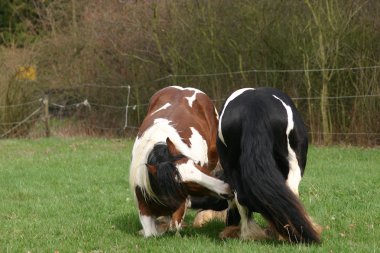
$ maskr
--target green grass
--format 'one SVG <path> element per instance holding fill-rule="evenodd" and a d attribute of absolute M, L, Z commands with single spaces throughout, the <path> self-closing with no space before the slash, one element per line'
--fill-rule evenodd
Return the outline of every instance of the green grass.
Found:
<path fill-rule="evenodd" d="M 97 252 L 227 252 L 231 253 L 244 252 L 378 252 L 380 248 L 380 149 L 373 149 L 330 147 L 311 147 L 306 173 L 300 187 L 301 197 L 309 213 L 317 222 L 326 227 L 323 233 L 321 245 L 304 246 L 271 241 L 255 242 L 245 242 L 238 240 L 220 241 L 217 234 L 224 228 L 221 222 L 213 222 L 200 229 L 189 227 L 184 228 L 181 239 L 170 233 L 158 238 L 144 239 L 137 234 L 140 226 L 136 209 L 128 185 L 128 171 L 132 142 L 127 140 L 115 140 L 76 138 L 66 139 L 52 138 L 33 140 L 0 140 L 0 252 Z M 185 220 L 189 225 L 194 217 L 194 211 L 189 211 Z"/>

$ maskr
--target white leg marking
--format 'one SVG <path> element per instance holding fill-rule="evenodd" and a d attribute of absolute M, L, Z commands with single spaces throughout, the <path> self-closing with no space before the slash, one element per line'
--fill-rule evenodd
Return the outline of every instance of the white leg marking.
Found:
<path fill-rule="evenodd" d="M 150 216 L 142 215 L 140 215 L 140 221 L 142 225 L 143 229 L 144 237 L 156 236 L 159 235 L 159 234 L 156 227 L 155 218 Z"/>
<path fill-rule="evenodd" d="M 178 236 L 179 235 L 179 231 L 182 229 L 182 225 L 187 209 L 188 202 L 190 202 L 189 198 L 187 201 L 186 199 L 185 209 L 183 214 L 179 223 L 177 222 L 179 221 L 175 221 L 175 228 L 177 232 Z"/>
<path fill-rule="evenodd" d="M 289 168 L 288 177 L 286 183 L 288 186 L 293 192 L 295 194 L 299 197 L 298 187 L 301 180 L 301 170 L 295 153 L 293 149 L 291 148 L 289 140 L 289 135 L 291 131 L 294 128 L 293 113 L 290 106 L 288 105 L 283 101 L 279 98 L 277 96 L 273 95 L 273 96 L 281 102 L 285 108 L 287 113 L 288 118 L 288 122 L 286 131 L 287 139 L 288 156 Z"/>
<path fill-rule="evenodd" d="M 247 210 L 244 206 L 240 205 L 240 204 L 237 199 L 237 195 L 235 192 L 235 202 L 238 209 L 239 213 L 241 217 L 241 238 L 243 239 L 247 239 L 247 236 L 248 238 L 250 234 L 249 227 L 248 223 L 249 223 L 247 215 Z"/>
<path fill-rule="evenodd" d="M 180 231 L 182 226 L 182 222 L 177 223 L 179 222 L 177 221 L 175 221 L 175 227 L 176 231 Z"/>
<path fill-rule="evenodd" d="M 181 164 L 177 167 L 180 174 L 183 182 L 193 182 L 203 186 L 212 191 L 216 193 L 221 195 L 230 194 L 230 188 L 228 184 L 220 180 L 207 175 L 203 173 L 195 167 L 194 162 L 190 160 L 187 163 Z"/>
<path fill-rule="evenodd" d="M 241 231 L 240 235 L 241 239 L 246 240 L 258 240 L 267 238 L 266 234 L 265 234 L 264 230 L 260 229 L 262 228 L 256 224 L 253 219 L 248 219 L 247 212 L 248 212 L 247 208 L 243 206 L 238 202 L 237 198 L 237 194 L 235 192 L 235 200 L 239 213 L 241 217 Z"/>
<path fill-rule="evenodd" d="M 256 90 L 253 88 L 242 88 L 244 89 L 240 89 L 231 94 L 229 98 L 227 99 L 225 103 L 219 119 L 218 129 L 218 133 L 219 139 L 223 142 L 225 146 L 227 146 L 224 139 L 221 127 L 222 121 L 223 116 L 226 108 L 230 102 L 243 93 L 248 90 Z"/>

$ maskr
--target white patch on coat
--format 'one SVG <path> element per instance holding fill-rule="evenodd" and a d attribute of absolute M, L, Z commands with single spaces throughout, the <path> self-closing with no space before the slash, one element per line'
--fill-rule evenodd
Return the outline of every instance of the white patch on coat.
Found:
<path fill-rule="evenodd" d="M 201 93 L 205 94 L 204 92 L 198 89 L 190 87 L 186 87 L 186 88 L 179 86 L 170 86 L 170 87 L 178 89 L 183 91 L 184 90 L 193 91 L 197 93 Z"/>
<path fill-rule="evenodd" d="M 151 116 L 159 111 L 164 110 L 172 105 L 169 103 L 167 103 L 161 107 L 152 113 L 151 112 Z"/>
<path fill-rule="evenodd" d="M 181 176 L 183 182 L 191 182 L 196 183 L 220 195 L 226 195 L 230 194 L 230 188 L 228 184 L 220 180 L 205 174 L 196 168 L 193 161 L 188 159 L 187 163 L 184 163 L 177 166 L 179 172 Z"/>
<path fill-rule="evenodd" d="M 182 141 L 182 139 L 176 129 L 172 126 L 172 122 L 163 118 L 155 119 L 153 125 L 148 128 L 142 135 L 140 138 L 136 138 L 132 151 L 132 159 L 130 167 L 130 187 L 134 193 L 136 185 L 144 189 L 144 193 L 150 196 L 154 197 L 155 195 L 152 190 L 149 181 L 148 171 L 146 167 L 147 159 L 155 144 L 160 143 L 165 143 L 168 136 L 178 151 L 195 162 L 203 165 L 209 162 L 207 156 L 208 150 L 207 143 L 195 128 L 191 128 L 192 134 L 189 140 L 191 144 L 190 147 Z"/>
<path fill-rule="evenodd" d="M 191 127 L 190 127 L 192 134 L 190 138 L 189 139 L 190 143 L 190 147 L 189 151 L 191 152 L 191 159 L 196 163 L 200 163 L 202 167 L 203 166 L 208 163 L 208 155 L 207 157 L 208 152 L 208 148 L 206 140 L 205 140 L 195 128 Z M 184 152 L 186 152 L 185 149 Z"/>
<path fill-rule="evenodd" d="M 253 88 L 242 88 L 244 89 L 240 89 L 231 94 L 229 98 L 226 101 L 223 108 L 221 113 L 220 116 L 218 126 L 218 133 L 219 139 L 223 142 L 226 147 L 227 145 L 225 142 L 222 131 L 221 126 L 223 119 L 223 117 L 225 110 L 230 102 L 243 93 L 248 90 L 256 90 Z"/>
<path fill-rule="evenodd" d="M 300 182 L 302 177 L 301 174 L 301 170 L 295 153 L 293 149 L 291 148 L 289 140 L 289 136 L 290 132 L 294 129 L 294 124 L 292 108 L 279 98 L 277 96 L 273 95 L 273 97 L 277 99 L 282 103 L 286 110 L 288 118 L 288 120 L 286 132 L 287 138 L 288 154 L 289 170 L 288 177 L 286 182 L 288 186 L 297 196 L 299 195 L 298 188 Z"/>
<path fill-rule="evenodd" d="M 190 97 L 185 97 L 188 101 L 189 107 L 192 107 L 193 102 L 197 99 L 196 98 L 197 92 L 193 92 L 195 93 Z"/>
<path fill-rule="evenodd" d="M 197 88 L 188 87 L 184 88 L 179 86 L 170 86 L 170 87 L 178 89 L 183 91 L 185 90 L 189 91 L 193 91 L 194 92 L 192 96 L 186 97 L 185 97 L 188 101 L 189 107 L 192 107 L 193 103 L 196 99 L 196 95 L 199 93 L 202 94 L 206 94 L 200 90 L 196 89 Z"/>
<path fill-rule="evenodd" d="M 217 109 L 214 107 L 216 117 L 219 121 L 219 115 Z"/>

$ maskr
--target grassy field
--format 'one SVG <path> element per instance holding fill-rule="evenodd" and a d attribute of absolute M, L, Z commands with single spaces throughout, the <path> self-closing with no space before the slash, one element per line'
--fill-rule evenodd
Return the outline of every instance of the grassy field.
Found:
<path fill-rule="evenodd" d="M 132 142 L 127 140 L 92 139 L 80 138 L 62 139 L 52 138 L 33 140 L 0 140 L 0 252 L 167 252 L 298 252 L 380 252 L 380 150 L 349 147 L 311 147 L 305 176 L 300 188 L 301 197 L 311 216 L 319 223 L 325 227 L 322 245 L 292 245 L 275 241 L 249 242 L 237 240 L 220 241 L 217 234 L 223 229 L 223 224 L 215 221 L 200 229 L 195 229 L 189 226 L 182 231 L 182 238 L 177 237 L 171 232 L 160 238 L 143 239 L 136 233 L 141 229 L 131 193 L 128 186 L 128 172 Z M 186 222 L 190 224 L 195 215 L 193 210 L 186 215 Z"/>

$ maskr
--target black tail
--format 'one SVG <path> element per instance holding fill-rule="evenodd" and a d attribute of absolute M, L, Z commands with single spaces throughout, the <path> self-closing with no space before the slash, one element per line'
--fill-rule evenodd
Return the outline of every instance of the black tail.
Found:
<path fill-rule="evenodd" d="M 180 182 L 181 178 L 181 176 L 178 171 L 174 164 L 170 162 L 164 162 L 166 163 L 162 163 L 157 166 L 157 180 L 159 188 L 162 194 L 166 195 L 167 196 L 173 195 L 173 194 L 178 192 L 182 192 L 182 186 Z"/>
<path fill-rule="evenodd" d="M 148 158 L 148 162 L 147 166 L 150 184 L 153 191 L 157 196 L 161 202 L 167 206 L 175 208 L 179 206 L 187 197 L 187 193 L 181 182 L 181 176 L 174 163 L 177 160 L 182 158 L 182 156 L 178 157 L 174 157 L 170 155 L 167 149 L 167 146 L 163 144 L 156 144 L 153 149 Z M 151 169 L 148 169 L 150 165 Z"/>
<path fill-rule="evenodd" d="M 288 188 L 282 175 L 278 168 L 273 156 L 273 150 L 272 137 L 268 131 L 268 128 L 258 127 L 256 130 L 250 129 L 246 136 L 242 135 L 242 151 L 240 159 L 241 171 L 241 177 L 243 190 L 248 196 L 247 200 L 250 206 L 263 215 L 271 225 L 283 238 L 295 243 L 320 243 L 320 236 L 313 226 L 303 206 L 296 195 Z"/>

